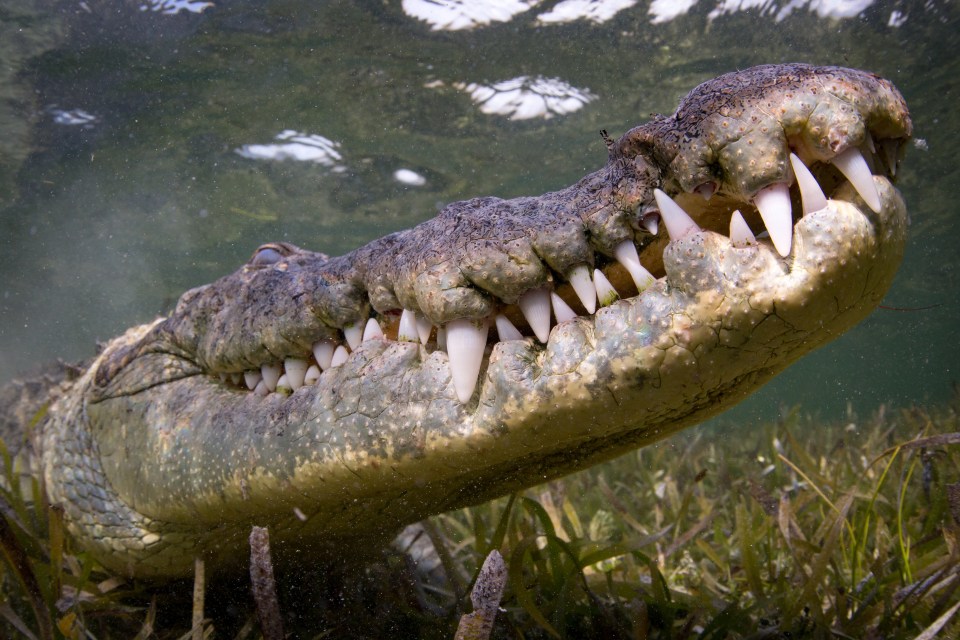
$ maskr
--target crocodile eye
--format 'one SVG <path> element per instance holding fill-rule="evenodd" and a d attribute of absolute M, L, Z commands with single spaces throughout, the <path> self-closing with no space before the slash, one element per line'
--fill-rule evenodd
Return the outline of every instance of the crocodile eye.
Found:
<path fill-rule="evenodd" d="M 249 263 L 256 266 L 270 265 L 279 262 L 283 257 L 280 251 L 273 245 L 264 245 L 256 250 Z"/>

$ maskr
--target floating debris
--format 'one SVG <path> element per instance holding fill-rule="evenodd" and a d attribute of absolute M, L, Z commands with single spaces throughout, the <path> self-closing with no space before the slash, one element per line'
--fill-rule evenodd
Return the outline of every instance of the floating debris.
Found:
<path fill-rule="evenodd" d="M 250 567 L 251 587 L 256 606 L 261 632 L 265 640 L 283 640 L 284 635 L 271 558 L 268 529 L 264 527 L 253 526 L 250 535 Z"/>
<path fill-rule="evenodd" d="M 487 556 L 482 566 L 471 594 L 471 602 L 475 611 L 461 616 L 454 640 L 487 640 L 490 636 L 506 583 L 507 575 L 507 568 L 501 555 L 497 549 L 493 549 Z"/>

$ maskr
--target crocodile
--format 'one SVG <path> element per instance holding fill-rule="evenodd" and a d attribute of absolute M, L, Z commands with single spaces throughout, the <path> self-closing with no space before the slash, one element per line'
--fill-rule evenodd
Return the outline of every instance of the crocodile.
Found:
<path fill-rule="evenodd" d="M 804 354 L 835 338 L 869 314 L 886 294 L 902 258 L 908 221 L 904 201 L 892 184 L 913 128 L 904 99 L 889 81 L 857 69 L 789 64 L 761 66 L 720 76 L 693 89 L 670 116 L 658 115 L 615 140 L 605 133 L 607 164 L 566 189 L 535 197 L 473 199 L 448 205 L 434 218 L 335 258 L 286 243 L 265 243 L 234 273 L 184 293 L 169 316 L 129 329 L 80 366 L 3 391 L 6 438 L 33 421 L 22 452 L 77 543 L 113 572 L 155 580 L 190 575 L 197 557 L 218 568 L 239 564 L 252 526 L 267 526 L 277 554 L 334 554 L 388 539 L 405 525 L 437 513 L 480 502 L 597 464 L 702 421 L 743 399 Z"/>

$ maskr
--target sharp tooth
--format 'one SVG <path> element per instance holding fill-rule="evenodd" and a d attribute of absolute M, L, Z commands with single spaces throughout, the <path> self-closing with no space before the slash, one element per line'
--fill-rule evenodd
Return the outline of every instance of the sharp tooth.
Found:
<path fill-rule="evenodd" d="M 525 318 L 537 337 L 542 343 L 546 343 L 548 339 L 551 325 L 551 312 L 549 290 L 545 288 L 529 290 L 519 298 L 518 303 Z"/>
<path fill-rule="evenodd" d="M 450 322 L 446 325 L 447 331 L 447 350 L 449 357 L 452 379 L 456 393 L 461 403 L 467 403 L 474 392 L 482 362 L 488 331 L 486 322 L 481 322 L 479 326 L 475 321 L 467 319 L 458 319 Z"/>
<path fill-rule="evenodd" d="M 337 345 L 332 340 L 324 339 L 314 343 L 312 349 L 314 356 L 321 370 L 325 370 L 330 367 L 331 360 L 334 352 Z"/>
<path fill-rule="evenodd" d="M 262 397 L 268 395 L 270 391 L 263 380 L 260 380 L 257 384 L 253 390 L 254 394 Z"/>
<path fill-rule="evenodd" d="M 277 383 L 282 372 L 282 368 L 280 364 L 265 364 L 261 366 L 261 374 L 266 387 L 270 392 L 275 391 Z"/>
<path fill-rule="evenodd" d="M 279 392 L 284 392 L 289 393 L 294 390 L 286 374 L 282 374 L 277 382 L 276 389 Z"/>
<path fill-rule="evenodd" d="M 319 379 L 321 375 L 321 371 L 317 365 L 310 365 L 305 374 L 304 381 L 304 385 L 312 385 L 316 383 Z"/>
<path fill-rule="evenodd" d="M 404 309 L 401 315 L 398 332 L 398 341 L 415 342 L 419 341 L 419 336 L 416 325 L 415 312 L 407 309 Z"/>
<path fill-rule="evenodd" d="M 641 221 L 642 225 L 653 235 L 656 236 L 658 232 L 660 216 L 655 213 L 651 213 L 644 216 Z"/>
<path fill-rule="evenodd" d="M 594 269 L 594 282 L 596 287 L 598 300 L 601 307 L 609 306 L 621 298 L 618 293 L 600 269 Z"/>
<path fill-rule="evenodd" d="M 619 244 L 615 249 L 615 255 L 619 263 L 627 269 L 631 276 L 639 292 L 643 291 L 653 283 L 655 279 L 641 264 L 636 248 L 632 241 L 626 240 Z"/>
<path fill-rule="evenodd" d="M 246 385 L 249 390 L 254 390 L 257 386 L 258 383 L 262 380 L 262 376 L 259 371 L 248 371 L 244 373 L 244 380 Z"/>
<path fill-rule="evenodd" d="M 331 360 L 330 367 L 336 367 L 342 364 L 348 360 L 349 354 L 345 347 L 342 345 L 338 345 L 332 356 Z"/>
<path fill-rule="evenodd" d="M 416 318 L 416 325 L 421 344 L 425 345 L 428 343 L 433 327 L 432 323 L 426 317 L 416 313 L 415 320 Z"/>
<path fill-rule="evenodd" d="M 596 309 L 596 291 L 593 283 L 591 279 L 588 267 L 583 264 L 572 269 L 567 278 L 588 314 L 594 313 Z"/>
<path fill-rule="evenodd" d="M 375 339 L 384 339 L 384 334 L 378 322 L 373 318 L 369 318 L 366 324 L 363 333 L 362 342 Z"/>
<path fill-rule="evenodd" d="M 554 316 L 558 324 L 575 319 L 577 315 L 563 299 L 554 292 L 550 292 L 551 300 Z"/>
<path fill-rule="evenodd" d="M 827 208 L 827 200 L 815 178 L 799 157 L 791 153 L 790 158 L 791 163 L 801 196 L 803 215 L 807 215 L 814 212 Z"/>
<path fill-rule="evenodd" d="M 294 358 L 287 358 L 284 362 L 284 371 L 289 383 L 290 389 L 295 390 L 304 385 L 304 379 L 308 366 L 307 360 Z"/>
<path fill-rule="evenodd" d="M 221 383 L 226 383 L 228 380 L 228 374 L 224 372 L 219 372 L 218 375 L 219 379 Z"/>
<path fill-rule="evenodd" d="M 869 168 L 863 156 L 857 148 L 851 147 L 834 158 L 832 162 L 844 175 L 867 205 L 875 212 L 879 212 L 881 207 L 881 201 Z"/>
<path fill-rule="evenodd" d="M 287 358 L 283 363 L 283 372 L 287 375 L 287 380 L 290 384 L 290 388 L 295 391 L 303 386 L 303 378 L 307 373 L 307 361 L 299 358 Z"/>
<path fill-rule="evenodd" d="M 347 327 L 343 328 L 345 339 L 351 351 L 356 349 L 362 341 L 363 331 L 365 324 L 366 324 L 364 320 L 360 320 Z"/>
<path fill-rule="evenodd" d="M 519 330 L 502 314 L 498 314 L 495 318 L 495 322 L 499 340 L 501 341 L 514 340 L 522 340 L 523 337 Z"/>
<path fill-rule="evenodd" d="M 730 226 L 730 239 L 733 246 L 740 248 L 757 244 L 756 238 L 745 221 L 739 210 L 735 210 L 731 217 Z"/>
<path fill-rule="evenodd" d="M 754 196 L 754 203 L 759 211 L 767 230 L 776 249 L 781 256 L 787 256 L 790 252 L 792 240 L 792 213 L 788 186 L 784 183 L 776 183 L 762 189 Z"/>
<path fill-rule="evenodd" d="M 234 372 L 229 374 L 230 382 L 234 385 L 239 386 L 242 378 L 242 374 L 238 372 Z"/>
<path fill-rule="evenodd" d="M 699 226 L 692 219 L 676 202 L 660 189 L 655 189 L 654 192 L 655 199 L 660 210 L 661 217 L 666 227 L 671 240 L 678 240 L 689 234 L 700 230 Z"/>

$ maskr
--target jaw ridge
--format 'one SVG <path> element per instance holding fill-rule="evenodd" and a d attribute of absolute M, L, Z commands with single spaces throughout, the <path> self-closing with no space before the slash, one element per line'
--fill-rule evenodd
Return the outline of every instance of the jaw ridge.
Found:
<path fill-rule="evenodd" d="M 736 246 L 727 236 L 708 230 L 702 230 L 665 194 L 657 189 L 657 202 L 662 210 L 664 206 L 675 207 L 684 216 L 681 223 L 673 225 L 675 229 L 682 229 L 684 238 L 669 241 L 664 252 L 664 263 L 666 275 L 652 281 L 650 288 L 665 287 L 683 291 L 702 292 L 712 287 L 716 288 L 720 279 L 725 279 L 747 288 L 751 288 L 750 282 L 763 274 L 791 272 L 811 240 L 805 242 L 792 239 L 801 235 L 799 230 L 810 223 L 804 221 L 815 218 L 818 212 L 807 213 L 792 226 L 788 243 L 799 242 L 784 256 L 780 256 L 767 241 L 759 240 L 756 245 L 746 242 L 744 246 Z M 528 305 L 524 314 L 531 314 L 538 338 L 549 347 L 552 331 L 558 324 L 551 319 L 551 296 L 555 299 L 552 306 L 565 305 L 548 287 L 532 291 L 520 301 L 522 306 Z M 468 375 L 460 374 L 456 395 L 462 404 L 467 404 L 471 395 L 467 388 L 470 384 L 464 379 L 482 375 L 482 368 L 490 357 L 490 351 L 497 345 L 494 337 L 494 345 L 485 347 L 487 355 L 480 353 L 484 341 L 472 339 L 468 355 L 458 341 L 458 360 L 474 361 L 480 359 L 481 365 L 472 364 L 467 368 L 476 372 Z M 738 267 L 735 273 L 730 272 L 720 273 L 715 265 L 719 261 L 727 263 L 728 269 L 733 263 L 745 264 L 750 261 L 751 267 Z M 509 331 L 506 318 L 499 312 L 494 315 L 499 317 L 508 339 L 518 339 L 517 334 Z M 830 199 L 824 214 L 837 207 L 851 206 L 843 200 Z M 338 365 L 346 359 L 348 352 L 340 344 L 337 361 Z M 567 308 L 560 315 L 561 325 L 572 320 Z M 315 345 L 316 349 L 330 349 L 330 342 L 322 340 Z M 634 260 L 625 254 L 626 265 L 636 271 Z M 849 198 L 857 198 L 857 190 L 848 184 Z M 405 332 L 416 334 L 411 322 Z M 319 385 L 327 380 L 322 377 L 313 379 Z M 489 325 L 495 324 L 492 316 L 485 321 Z M 768 281 L 754 288 L 770 287 Z M 404 311 L 404 316 L 414 317 L 412 312 Z M 675 259 L 667 259 L 667 255 L 680 256 Z M 691 238 L 702 237 L 698 244 Z M 677 214 L 667 214 L 668 221 Z M 406 339 L 415 339 L 420 337 L 412 335 Z M 327 364 L 319 369 L 329 368 Z M 483 385 L 482 376 L 478 382 Z M 637 298 L 644 296 L 641 291 Z M 885 179 L 875 178 L 885 183 Z"/>

